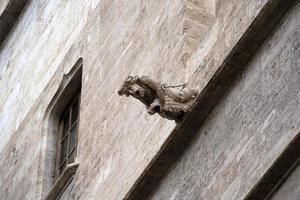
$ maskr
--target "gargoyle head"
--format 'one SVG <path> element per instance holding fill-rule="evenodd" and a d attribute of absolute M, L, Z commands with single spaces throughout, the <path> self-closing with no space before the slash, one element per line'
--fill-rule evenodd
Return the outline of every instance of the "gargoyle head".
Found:
<path fill-rule="evenodd" d="M 132 96 L 137 99 L 138 99 L 142 102 L 148 106 L 153 102 L 154 98 L 153 96 L 153 92 L 148 87 L 143 85 L 139 83 L 138 78 L 138 76 L 128 76 L 121 87 L 118 91 L 118 94 L 121 96 L 125 95 L 128 96 Z"/>

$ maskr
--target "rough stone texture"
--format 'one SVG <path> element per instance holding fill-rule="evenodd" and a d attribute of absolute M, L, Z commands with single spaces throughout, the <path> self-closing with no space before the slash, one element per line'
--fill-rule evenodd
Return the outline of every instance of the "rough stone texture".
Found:
<path fill-rule="evenodd" d="M 213 111 L 199 131 L 198 136 L 189 148 L 170 171 L 153 195 L 151 199 L 221 199 L 228 200 L 245 198 L 246 196 L 293 138 L 300 132 L 300 104 L 299 100 L 300 94 L 300 71 L 299 67 L 300 63 L 299 57 L 300 53 L 299 45 L 300 39 L 300 4 L 286 18 L 274 35 L 264 45 L 249 65 L 248 70 L 244 72 L 233 88 Z"/>
<path fill-rule="evenodd" d="M 154 1 L 128 0 L 122 1 L 102 0 L 84 1 L 80 0 L 68 1 L 44 1 L 32 0 L 2 47 L 0 54 L 0 87 L 1 93 L 0 106 L 0 194 L 7 199 L 42 199 L 50 189 L 43 181 L 47 176 L 51 180 L 53 175 L 45 173 L 45 167 L 54 166 L 45 162 L 48 127 L 48 117 L 45 113 L 50 102 L 58 89 L 63 76 L 69 72 L 79 58 L 83 57 L 83 82 L 80 118 L 78 155 L 77 160 L 80 165 L 72 184 L 62 198 L 69 199 L 106 199 L 122 199 L 158 150 L 165 139 L 174 127 L 175 123 L 160 119 L 158 116 L 149 117 L 144 111 L 144 107 L 137 101 L 119 98 L 117 90 L 126 76 L 130 74 L 146 75 L 171 84 L 182 83 L 185 79 L 185 58 L 206 33 L 214 22 L 211 3 L 194 4 L 189 1 L 180 0 Z M 190 37 L 195 37 L 190 43 Z M 208 12 L 204 12 L 207 7 Z"/>
<path fill-rule="evenodd" d="M 245 199 L 246 200 L 270 199 L 279 190 L 283 184 L 285 184 L 286 179 L 290 179 L 294 180 L 298 178 L 296 173 L 291 174 L 299 164 L 300 152 L 299 145 L 300 147 L 300 134 L 299 132 L 293 140 L 292 140 L 281 154 L 268 170 L 264 173 L 262 177 Z M 297 176 L 294 179 L 293 176 Z M 297 193 L 297 191 L 294 192 Z"/>

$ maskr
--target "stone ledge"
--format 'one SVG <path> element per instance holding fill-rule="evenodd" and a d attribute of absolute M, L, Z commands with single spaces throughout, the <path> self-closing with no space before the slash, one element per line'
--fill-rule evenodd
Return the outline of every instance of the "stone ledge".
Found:
<path fill-rule="evenodd" d="M 48 195 L 47 194 L 46 200 L 54 200 L 58 198 L 72 181 L 77 170 L 79 166 L 79 163 L 74 163 L 67 165 L 63 172 L 58 179 L 57 179 Z"/>
<path fill-rule="evenodd" d="M 5 39 L 7 37 L 13 26 L 16 22 L 17 21 L 20 14 L 22 12 L 29 0 L 5 0 L 7 1 L 3 1 L 0 6 L 0 46 L 1 46 Z"/>

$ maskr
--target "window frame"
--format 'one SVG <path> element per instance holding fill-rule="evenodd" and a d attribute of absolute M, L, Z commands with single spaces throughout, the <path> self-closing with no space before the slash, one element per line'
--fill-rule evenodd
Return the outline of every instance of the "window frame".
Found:
<path fill-rule="evenodd" d="M 78 88 L 69 100 L 69 102 L 65 107 L 61 113 L 58 125 L 57 134 L 56 154 L 55 171 L 55 180 L 59 178 L 67 167 L 69 165 L 76 162 L 77 151 L 78 143 L 78 138 L 79 126 L 80 116 L 81 92 L 80 88 Z M 71 131 L 76 125 L 76 140 L 74 146 L 74 148 L 69 152 L 70 135 L 72 134 Z M 62 141 L 66 139 L 67 141 L 67 152 L 65 160 L 63 161 L 64 163 L 61 162 L 62 154 Z M 75 121 L 71 125 L 72 121 L 72 113 L 73 107 L 75 103 L 79 104 L 77 106 L 77 117 Z M 67 114 L 69 114 L 67 135 L 63 136 L 64 128 L 64 120 Z M 73 152 L 74 150 L 74 159 L 73 161 L 69 161 L 69 157 Z"/>
<path fill-rule="evenodd" d="M 83 65 L 83 60 L 81 56 L 71 68 L 66 68 L 61 75 L 61 70 L 57 71 L 56 77 L 62 76 L 58 84 L 57 79 L 53 79 L 53 84 L 57 86 L 57 89 L 53 95 L 52 99 L 50 100 L 44 115 L 43 133 L 43 137 L 47 138 L 45 141 L 43 148 L 45 149 L 42 154 L 42 158 L 43 163 L 41 166 L 41 173 L 43 174 L 42 183 L 42 199 L 51 200 L 58 199 L 63 194 L 65 190 L 72 182 L 79 167 L 80 163 L 77 157 L 79 151 L 80 137 L 79 127 L 80 125 L 80 107 L 82 95 L 82 87 Z M 77 127 L 76 156 L 74 162 L 67 165 L 61 173 L 57 173 L 56 167 L 57 163 L 58 146 L 57 145 L 59 133 L 59 124 L 60 118 L 65 109 L 69 104 L 78 94 L 78 102 L 79 106 L 77 122 Z"/>

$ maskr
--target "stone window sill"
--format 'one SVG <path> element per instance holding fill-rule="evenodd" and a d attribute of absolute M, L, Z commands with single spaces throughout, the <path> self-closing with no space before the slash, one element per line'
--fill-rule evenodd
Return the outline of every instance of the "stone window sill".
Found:
<path fill-rule="evenodd" d="M 80 163 L 76 162 L 68 165 L 67 166 L 59 177 L 55 182 L 51 190 L 48 195 L 47 194 L 46 200 L 54 200 L 60 197 L 61 195 L 73 179 L 76 172 Z"/>

